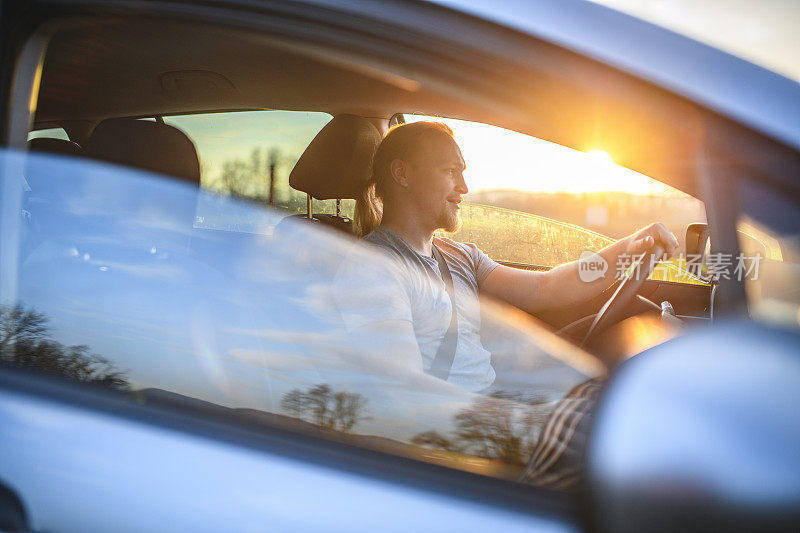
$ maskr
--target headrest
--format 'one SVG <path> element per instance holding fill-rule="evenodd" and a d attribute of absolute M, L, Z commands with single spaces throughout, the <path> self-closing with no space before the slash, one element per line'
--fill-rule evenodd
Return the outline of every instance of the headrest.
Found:
<path fill-rule="evenodd" d="M 78 144 L 68 140 L 52 138 L 34 138 L 27 142 L 29 152 L 30 151 L 37 151 L 57 154 L 78 156 L 82 154 L 82 149 Z"/>
<path fill-rule="evenodd" d="M 363 185 L 370 177 L 373 157 L 376 149 L 381 140 L 381 135 L 372 123 L 360 116 L 344 114 L 335 117 L 320 131 L 304 152 L 290 174 L 289 183 L 295 189 L 305 192 L 314 198 L 323 200 L 339 198 L 344 199 L 352 199 L 358 196 Z"/>
<path fill-rule="evenodd" d="M 172 126 L 158 122 L 132 119 L 109 119 L 101 122 L 92 133 L 84 148 L 85 154 L 90 157 L 154 172 L 173 176 L 199 185 L 200 179 L 199 161 L 194 144 L 183 132 Z"/>

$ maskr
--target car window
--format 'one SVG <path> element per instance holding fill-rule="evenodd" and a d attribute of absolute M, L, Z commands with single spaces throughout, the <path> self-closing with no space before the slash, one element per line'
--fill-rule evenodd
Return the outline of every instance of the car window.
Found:
<path fill-rule="evenodd" d="M 688 223 L 705 221 L 705 208 L 701 201 L 651 178 L 614 164 L 611 155 L 601 151 L 580 152 L 546 141 L 491 125 L 467 121 L 420 115 L 404 115 L 405 121 L 434 120 L 445 122 L 451 127 L 467 164 L 464 176 L 470 190 L 462 212 L 463 224 L 459 231 L 449 236 L 456 240 L 474 243 L 495 260 L 544 269 L 575 260 L 586 250 L 597 250 L 653 222 L 662 221 L 676 236 L 680 245 L 679 253 L 669 262 L 661 263 L 650 279 L 696 284 L 705 284 L 687 271 L 680 252 L 685 251 L 685 231 Z"/>
<path fill-rule="evenodd" d="M 328 113 L 272 110 L 210 113 L 168 116 L 163 117 L 164 122 L 181 130 L 194 142 L 201 164 L 201 186 L 220 195 L 246 198 L 275 208 L 288 214 L 304 214 L 307 210 L 306 194 L 289 187 L 289 174 L 305 148 L 332 117 Z M 205 203 L 198 205 L 196 223 L 200 227 L 241 231 L 258 231 L 251 221 L 218 220 L 214 196 L 208 196 Z M 335 200 L 315 200 L 313 204 L 314 213 L 336 213 Z M 343 215 L 353 217 L 354 201 L 345 199 L 342 206 Z"/>
<path fill-rule="evenodd" d="M 745 180 L 740 184 L 742 211 L 737 222 L 739 253 L 737 257 L 720 254 L 705 259 L 714 277 L 722 276 L 744 282 L 750 316 L 760 321 L 794 329 L 800 327 L 800 219 L 797 215 L 800 205 L 796 196 L 777 191 L 760 182 Z"/>
<path fill-rule="evenodd" d="M 49 128 L 36 130 L 29 132 L 28 137 L 28 141 L 29 141 L 35 138 L 50 138 L 66 140 L 70 140 L 66 132 L 63 128 L 59 127 Z"/>
<path fill-rule="evenodd" d="M 498 378 L 490 391 L 469 390 L 399 365 L 391 354 L 371 350 L 344 324 L 339 305 L 341 298 L 379 298 L 382 287 L 359 282 L 349 289 L 336 285 L 342 263 L 362 271 L 359 281 L 386 267 L 384 256 L 353 247 L 352 239 L 300 221 L 289 221 L 280 232 L 251 234 L 198 227 L 194 222 L 196 208 L 212 196 L 221 219 L 258 219 L 270 226 L 285 218 L 285 210 L 156 175 L 86 159 L 64 160 L 31 153 L 1 152 L 4 185 L 8 191 L 21 182 L 23 167 L 28 188 L 16 187 L 26 217 L 19 232 L 3 228 L 2 245 L 18 249 L 16 264 L 4 266 L 6 287 L 13 287 L 14 299 L 0 309 L 4 363 L 62 376 L 83 383 L 114 388 L 134 402 L 177 402 L 200 411 L 212 408 L 253 424 L 279 427 L 494 477 L 537 484 L 540 480 L 526 471 L 547 419 L 569 391 L 604 372 L 597 360 L 526 319 L 494 305 L 475 311 L 484 313 L 482 341 L 491 354 Z"/>

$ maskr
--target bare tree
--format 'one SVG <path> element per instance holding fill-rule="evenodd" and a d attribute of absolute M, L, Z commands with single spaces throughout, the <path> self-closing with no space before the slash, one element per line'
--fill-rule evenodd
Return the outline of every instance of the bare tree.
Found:
<path fill-rule="evenodd" d="M 18 304 L 12 307 L 7 306 L 0 308 L 0 353 L 5 354 L 9 348 L 21 344 L 28 344 L 32 343 L 46 335 L 47 331 L 47 320 L 44 315 L 33 310 L 26 310 L 22 305 Z"/>
<path fill-rule="evenodd" d="M 250 180 L 250 173 L 246 163 L 239 159 L 232 159 L 224 162 L 221 178 L 225 188 L 228 192 L 234 195 L 243 195 L 246 183 Z"/>
<path fill-rule="evenodd" d="M 294 212 L 304 212 L 306 207 L 306 196 L 302 192 L 292 189 L 288 181 L 289 174 L 299 158 L 295 155 L 284 155 L 278 147 L 253 148 L 249 159 L 236 157 L 223 161 L 221 172 L 210 183 L 210 187 L 234 196 L 245 197 Z"/>
<path fill-rule="evenodd" d="M 108 359 L 91 353 L 88 346 L 82 345 L 67 346 L 49 338 L 49 330 L 46 316 L 31 309 L 27 309 L 19 305 L 0 307 L 0 359 L 6 363 L 16 366 L 60 375 L 80 382 L 97 383 L 121 390 L 128 390 L 128 384 L 123 372 L 116 369 Z"/>
<path fill-rule="evenodd" d="M 412 437 L 412 443 L 423 446 L 426 446 L 450 451 L 461 452 L 462 450 L 454 443 L 449 439 L 434 430 L 429 430 Z"/>
<path fill-rule="evenodd" d="M 524 464 L 535 446 L 537 434 L 536 427 L 543 422 L 546 415 L 536 406 L 544 401 L 537 397 L 524 399 L 519 395 L 497 392 L 491 396 L 477 398 L 471 406 L 460 411 L 454 417 L 456 431 L 450 438 L 432 430 L 418 434 L 411 440 L 415 444 L 464 453 L 487 458 L 500 460 L 512 464 Z"/>
<path fill-rule="evenodd" d="M 457 429 L 455 441 L 463 446 L 465 452 L 484 457 L 498 459 L 508 463 L 522 464 L 535 444 L 531 417 L 524 413 L 520 413 L 516 403 L 507 400 L 487 397 L 476 400 L 471 408 L 463 410 L 455 416 Z"/>
<path fill-rule="evenodd" d="M 366 402 L 365 398 L 359 394 L 344 392 L 334 392 L 328 384 L 319 384 L 305 391 L 295 389 L 284 395 L 281 404 L 283 410 L 297 417 L 306 419 L 323 428 L 343 432 L 350 432 L 357 423 L 365 418 L 364 413 Z"/>

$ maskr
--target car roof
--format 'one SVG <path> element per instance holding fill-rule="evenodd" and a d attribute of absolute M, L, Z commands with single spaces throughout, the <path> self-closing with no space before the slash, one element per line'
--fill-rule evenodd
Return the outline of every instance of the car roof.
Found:
<path fill-rule="evenodd" d="M 516 30 L 599 61 L 653 83 L 799 150 L 800 148 L 800 83 L 677 33 L 588 0 L 499 0 L 489 3 L 478 0 L 426 0 L 430 4 L 439 5 Z M 385 6 L 382 2 L 368 3 L 345 0 L 305 0 L 304 3 L 331 6 L 342 11 L 367 15 L 379 20 L 397 14 L 380 12 Z"/>
<path fill-rule="evenodd" d="M 492 2 L 477 0 L 428 0 L 520 31 L 598 60 L 658 85 L 788 145 L 800 150 L 800 83 L 794 81 L 737 57 L 674 32 L 604 6 L 585 0 L 496 0 Z"/>

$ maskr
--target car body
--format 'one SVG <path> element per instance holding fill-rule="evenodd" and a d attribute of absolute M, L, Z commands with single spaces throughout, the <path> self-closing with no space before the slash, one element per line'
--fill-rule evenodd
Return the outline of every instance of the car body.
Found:
<path fill-rule="evenodd" d="M 778 529 L 796 525 L 800 470 L 792 451 L 800 444 L 797 308 L 800 175 L 800 87 L 797 83 L 664 29 L 585 1 L 500 2 L 305 1 L 301 2 L 10 2 L 2 0 L 2 207 L 0 253 L 5 359 L 33 351 L 33 363 L 4 365 L 0 373 L 2 524 L 6 529 L 75 531 L 142 530 L 502 530 L 655 529 L 674 519 L 677 528 L 760 524 Z M 581 150 L 605 148 L 618 163 L 702 200 L 714 254 L 742 254 L 742 221 L 780 254 L 769 256 L 764 281 L 755 286 L 733 276 L 695 284 L 652 278 L 640 292 L 658 303 L 667 299 L 694 326 L 667 342 L 648 340 L 624 348 L 646 353 L 612 373 L 588 452 L 588 498 L 517 481 L 524 466 L 466 448 L 437 448 L 417 438 L 452 414 L 468 421 L 463 405 L 485 405 L 478 414 L 524 424 L 524 406 L 544 406 L 536 425 L 573 385 L 605 371 L 598 359 L 576 346 L 610 292 L 582 306 L 530 318 L 498 306 L 486 310 L 487 339 L 515 353 L 492 361 L 510 380 L 540 396 L 500 398 L 497 406 L 431 381 L 399 382 L 381 359 L 358 359 L 337 332 L 335 307 L 328 298 L 340 261 L 351 260 L 348 236 L 271 207 L 275 191 L 246 193 L 233 187 L 244 166 L 215 167 L 232 194 L 220 195 L 145 167 L 129 168 L 89 152 L 98 123 L 119 118 L 172 125 L 192 134 L 206 166 L 202 134 L 220 144 L 240 127 L 231 117 L 282 117 L 271 109 L 305 114 L 310 130 L 297 133 L 275 121 L 275 136 L 307 146 L 332 116 L 358 116 L 381 132 L 416 113 L 478 122 Z M 28 133 L 59 128 L 84 151 L 77 157 L 28 150 Z M 648 304 L 633 302 L 626 313 L 628 328 L 613 329 L 598 345 L 664 333 L 664 327 L 638 321 Z M 286 415 L 320 397 L 370 408 L 333 420 Z M 589 241 L 605 236 L 544 217 L 533 223 L 575 231 Z M 253 165 L 272 175 L 279 163 L 265 151 Z M 37 362 L 44 352 L 73 363 L 52 368 Z M 677 499 L 688 507 L 674 517 L 663 511 Z M 680 391 L 680 410 L 665 391 Z M 153 151 L 173 145 L 166 139 L 153 143 Z M 738 362 L 721 371 L 726 356 Z M 302 193 L 285 201 L 303 204 Z M 677 474 L 660 486 L 665 471 Z"/>

